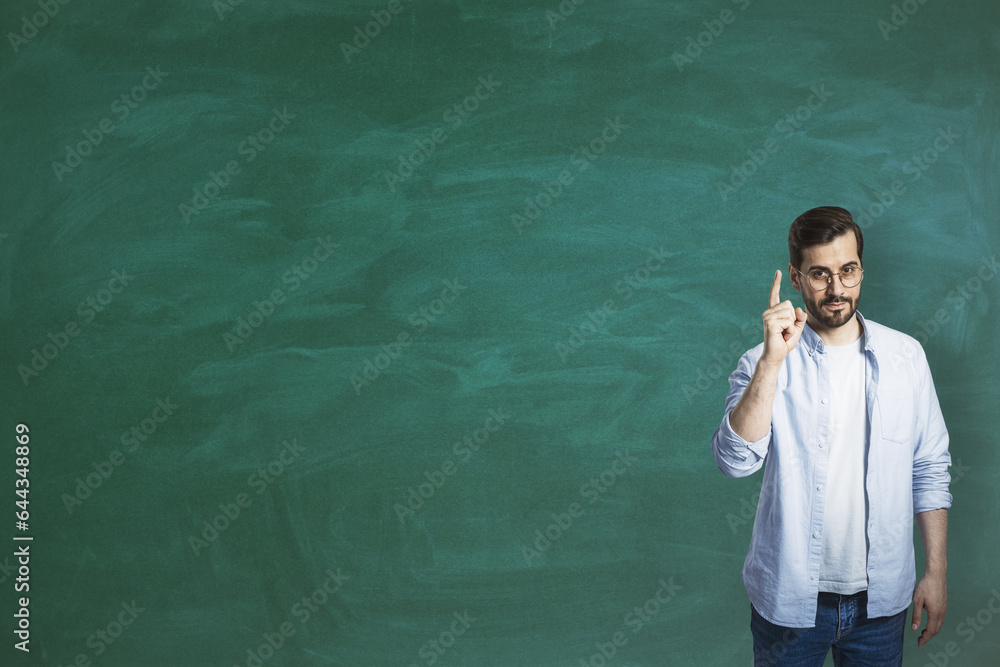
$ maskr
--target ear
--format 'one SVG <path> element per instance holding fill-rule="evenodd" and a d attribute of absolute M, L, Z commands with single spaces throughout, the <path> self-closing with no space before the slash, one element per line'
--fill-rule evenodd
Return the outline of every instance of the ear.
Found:
<path fill-rule="evenodd" d="M 796 290 L 800 292 L 802 291 L 802 287 L 800 283 L 800 275 L 798 271 L 789 263 L 788 268 L 788 275 L 790 276 L 791 282 L 793 286 Z"/>

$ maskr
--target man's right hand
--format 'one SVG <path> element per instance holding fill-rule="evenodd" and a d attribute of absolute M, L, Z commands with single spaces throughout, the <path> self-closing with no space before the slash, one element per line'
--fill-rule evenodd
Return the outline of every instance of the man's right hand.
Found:
<path fill-rule="evenodd" d="M 778 367 L 782 364 L 785 358 L 797 345 L 806 322 L 806 313 L 800 308 L 794 308 L 790 299 L 780 303 L 780 296 L 781 273 L 779 269 L 775 275 L 770 294 L 769 308 L 763 313 L 764 335 L 764 348 L 761 361 Z"/>

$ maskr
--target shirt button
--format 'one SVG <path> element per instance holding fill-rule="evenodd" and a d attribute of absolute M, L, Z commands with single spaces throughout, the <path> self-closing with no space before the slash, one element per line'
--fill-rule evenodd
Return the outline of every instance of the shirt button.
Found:
<path fill-rule="evenodd" d="M 816 575 L 813 575 L 809 578 L 814 581 L 817 579 Z"/>
<path fill-rule="evenodd" d="M 816 489 L 818 490 L 816 491 L 822 491 L 822 484 L 818 485 L 817 485 Z"/>
<path fill-rule="evenodd" d="M 823 398 L 821 401 L 822 404 L 825 405 L 829 402 L 828 401 L 826 398 Z"/>
<path fill-rule="evenodd" d="M 818 538 L 820 537 L 820 533 L 817 531 L 818 532 L 814 532 L 813 535 L 814 538 Z"/>
<path fill-rule="evenodd" d="M 819 443 L 819 448 L 824 448 L 824 443 Z"/>

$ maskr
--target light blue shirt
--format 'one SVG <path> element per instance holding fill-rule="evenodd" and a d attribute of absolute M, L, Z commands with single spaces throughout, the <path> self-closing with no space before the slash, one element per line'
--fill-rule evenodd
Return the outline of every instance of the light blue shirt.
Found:
<path fill-rule="evenodd" d="M 729 477 L 744 477 L 764 466 L 764 475 L 751 540 L 741 575 L 752 603 L 762 616 L 776 625 L 805 628 L 814 626 L 822 555 L 824 508 L 838 499 L 826 495 L 831 414 L 829 358 L 817 333 L 806 323 L 798 344 L 787 356 L 778 374 L 770 431 L 756 443 L 744 440 L 730 427 L 729 416 L 750 381 L 763 350 L 763 343 L 744 353 L 732 375 L 723 419 L 711 442 L 719 469 Z M 865 378 L 869 448 L 865 484 L 868 509 L 867 534 L 868 617 L 895 615 L 910 605 L 916 580 L 913 539 L 913 514 L 951 506 L 948 435 L 924 352 L 914 338 L 864 318 L 857 312 L 863 331 L 866 366 Z"/>

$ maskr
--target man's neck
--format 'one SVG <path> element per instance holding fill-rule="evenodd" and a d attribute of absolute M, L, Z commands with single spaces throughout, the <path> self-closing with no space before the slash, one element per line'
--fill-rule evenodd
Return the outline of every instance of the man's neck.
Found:
<path fill-rule="evenodd" d="M 863 334 L 863 328 L 855 313 L 850 320 L 842 326 L 834 328 L 826 327 L 817 323 L 810 317 L 808 323 L 827 346 L 843 346 L 855 342 Z"/>

